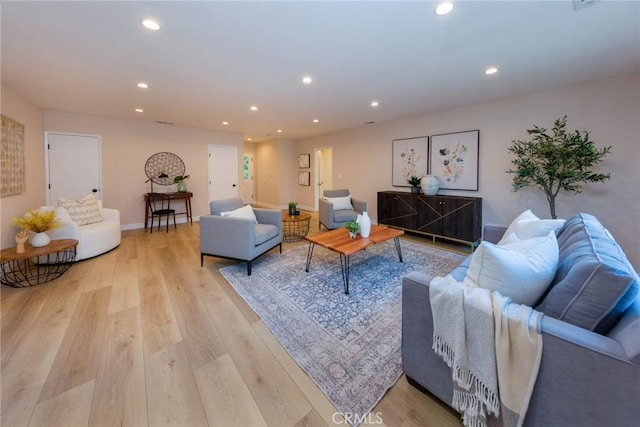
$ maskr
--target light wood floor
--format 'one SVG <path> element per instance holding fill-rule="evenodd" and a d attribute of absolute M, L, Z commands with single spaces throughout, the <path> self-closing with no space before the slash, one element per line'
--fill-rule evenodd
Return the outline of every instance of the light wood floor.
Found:
<path fill-rule="evenodd" d="M 177 230 L 148 232 L 137 230 L 123 232 L 122 246 L 104 255 L 77 263 L 59 279 L 37 287 L 18 289 L 1 286 L 1 426 L 112 426 L 173 426 L 319 426 L 346 425 L 327 398 L 297 365 L 257 316 L 234 291 L 217 270 L 233 261 L 207 257 L 204 268 L 200 268 L 198 225 L 179 224 Z M 414 389 L 403 376 L 365 420 L 365 425 L 410 426 L 460 426 L 460 421 L 444 404 Z M 317 232 L 317 221 L 314 216 L 311 232 Z M 283 245 L 284 251 L 304 242 Z"/>

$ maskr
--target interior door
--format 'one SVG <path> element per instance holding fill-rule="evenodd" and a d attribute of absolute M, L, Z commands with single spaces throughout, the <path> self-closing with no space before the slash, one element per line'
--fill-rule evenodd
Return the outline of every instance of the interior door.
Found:
<path fill-rule="evenodd" d="M 101 136 L 50 132 L 45 132 L 47 179 L 46 185 L 47 205 L 55 204 L 59 197 L 76 199 L 92 192 L 97 199 L 102 199 L 101 192 Z"/>
<path fill-rule="evenodd" d="M 317 212 L 319 208 L 318 201 L 324 190 L 333 189 L 332 178 L 332 147 L 316 148 L 315 151 L 315 209 Z"/>
<path fill-rule="evenodd" d="M 226 146 L 210 145 L 208 149 L 208 165 L 209 187 L 209 201 L 239 196 L 238 195 L 238 156 L 237 147 L 233 146 Z"/>

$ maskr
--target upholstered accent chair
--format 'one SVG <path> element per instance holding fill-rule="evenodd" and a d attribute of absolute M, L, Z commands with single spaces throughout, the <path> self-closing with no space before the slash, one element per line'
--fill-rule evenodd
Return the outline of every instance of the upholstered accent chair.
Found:
<path fill-rule="evenodd" d="M 356 220 L 358 214 L 361 214 L 367 210 L 366 201 L 364 201 L 351 197 L 348 189 L 337 189 L 335 190 L 325 190 L 323 193 L 323 198 L 319 199 L 319 227 L 323 226 L 329 230 L 343 227 L 346 222 L 352 221 Z"/>
<path fill-rule="evenodd" d="M 210 215 L 200 216 L 200 240 L 201 266 L 204 266 L 204 255 L 224 258 L 242 260 L 247 262 L 247 274 L 251 275 L 252 261 L 278 245 L 282 254 L 282 218 L 280 210 L 253 208 L 249 205 L 244 205 L 241 198 L 232 198 L 217 200 L 210 202 Z"/>

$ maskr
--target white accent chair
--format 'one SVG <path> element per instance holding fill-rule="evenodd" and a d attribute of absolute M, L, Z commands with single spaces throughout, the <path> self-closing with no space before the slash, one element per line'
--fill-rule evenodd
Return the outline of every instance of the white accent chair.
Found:
<path fill-rule="evenodd" d="M 51 239 L 75 239 L 79 242 L 76 248 L 76 261 L 94 257 L 109 251 L 120 245 L 121 241 L 121 228 L 120 213 L 118 209 L 102 208 L 102 201 L 98 201 L 104 221 L 80 226 L 72 220 L 67 210 L 63 207 L 48 206 L 41 209 L 52 209 L 56 211 L 56 216 L 62 221 L 62 226 L 46 232 Z"/>

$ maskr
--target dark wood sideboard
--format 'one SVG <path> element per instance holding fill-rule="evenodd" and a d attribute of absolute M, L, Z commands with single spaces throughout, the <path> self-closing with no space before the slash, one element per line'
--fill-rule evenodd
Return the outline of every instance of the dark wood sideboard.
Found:
<path fill-rule="evenodd" d="M 474 249 L 481 239 L 482 227 L 482 198 L 472 197 L 439 195 L 429 196 L 422 194 L 414 194 L 406 192 L 384 191 L 378 193 L 378 223 L 416 233 L 432 236 L 435 243 L 435 238 L 441 238 L 468 244 Z"/>

